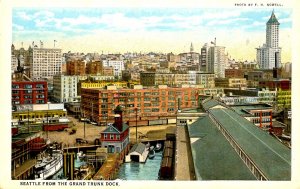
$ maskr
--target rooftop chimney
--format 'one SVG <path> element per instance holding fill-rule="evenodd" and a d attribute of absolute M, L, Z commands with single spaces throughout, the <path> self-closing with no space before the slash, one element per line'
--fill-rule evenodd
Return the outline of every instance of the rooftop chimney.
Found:
<path fill-rule="evenodd" d="M 113 124 L 115 128 L 117 128 L 121 133 L 122 129 L 123 122 L 122 117 L 122 111 L 121 106 L 117 106 L 115 110 L 114 111 L 115 115 L 116 113 L 115 117 L 115 121 L 114 124 Z"/>

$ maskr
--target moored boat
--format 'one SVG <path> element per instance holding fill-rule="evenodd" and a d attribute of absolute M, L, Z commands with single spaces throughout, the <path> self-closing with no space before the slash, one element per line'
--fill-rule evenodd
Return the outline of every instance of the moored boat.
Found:
<path fill-rule="evenodd" d="M 63 158 L 62 151 L 60 150 L 52 150 L 52 154 L 41 158 L 37 160 L 37 162 L 34 168 L 35 168 L 35 180 L 43 180 L 47 179 L 52 176 L 56 173 L 62 168 L 63 164 Z"/>
<path fill-rule="evenodd" d="M 157 143 L 155 147 L 155 151 L 160 151 L 162 147 L 162 144 L 161 143 Z"/>

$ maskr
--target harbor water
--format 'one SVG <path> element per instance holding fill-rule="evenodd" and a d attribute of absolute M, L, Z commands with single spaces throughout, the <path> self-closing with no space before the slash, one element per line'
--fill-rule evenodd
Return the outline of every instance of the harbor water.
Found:
<path fill-rule="evenodd" d="M 59 180 L 64 179 L 63 174 L 63 168 L 62 168 L 49 179 L 54 180 Z M 75 169 L 81 167 L 79 166 L 83 165 L 87 163 L 83 160 L 81 160 L 77 157 L 74 162 L 74 165 Z"/>
<path fill-rule="evenodd" d="M 158 175 L 162 158 L 162 152 L 160 151 L 161 152 L 156 152 L 155 157 L 152 159 L 147 159 L 145 163 L 133 162 L 121 164 L 118 174 L 118 179 L 125 180 L 158 180 Z"/>

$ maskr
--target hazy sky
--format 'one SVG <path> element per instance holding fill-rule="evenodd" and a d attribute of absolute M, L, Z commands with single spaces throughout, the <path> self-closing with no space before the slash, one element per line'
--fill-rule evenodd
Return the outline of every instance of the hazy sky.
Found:
<path fill-rule="evenodd" d="M 200 52 L 200 48 L 206 43 L 210 43 L 216 37 L 217 41 L 217 45 L 224 46 L 231 57 L 240 60 L 254 60 L 256 56 L 256 47 L 262 46 L 265 41 L 265 35 L 266 23 L 270 17 L 273 8 L 264 9 L 208 8 L 136 8 L 63 8 L 14 8 L 12 12 L 12 41 L 18 49 L 23 41 L 23 47 L 27 48 L 34 40 L 37 45 L 41 39 L 46 47 L 53 47 L 55 39 L 57 41 L 56 46 L 63 49 L 63 52 L 71 51 L 76 52 L 122 53 L 127 52 L 161 52 L 166 53 L 170 52 L 177 53 L 185 52 L 189 51 L 190 43 L 193 42 L 195 52 Z M 291 44 L 292 14 L 291 9 L 278 9 L 273 10 L 280 23 L 280 40 L 279 44 L 282 48 L 282 62 L 291 61 Z"/>

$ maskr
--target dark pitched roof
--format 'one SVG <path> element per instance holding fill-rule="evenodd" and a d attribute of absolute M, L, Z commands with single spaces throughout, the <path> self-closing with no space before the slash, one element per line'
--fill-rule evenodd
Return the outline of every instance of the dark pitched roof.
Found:
<path fill-rule="evenodd" d="M 274 11 L 273 11 L 271 16 L 267 23 L 268 24 L 278 24 L 279 25 L 280 24 L 277 19 L 274 13 Z"/>
<path fill-rule="evenodd" d="M 216 100 L 212 99 L 208 100 L 206 102 L 202 103 L 204 109 L 207 110 L 210 108 L 211 108 L 218 105 L 222 105 L 222 103 Z"/>
<path fill-rule="evenodd" d="M 191 146 L 194 165 L 197 179 L 200 180 L 255 180 L 255 178 L 248 168 L 246 166 L 241 159 L 221 133 L 214 124 L 210 118 L 208 116 L 200 118 L 195 122 L 188 127 L 189 134 L 191 139 Z"/>
<path fill-rule="evenodd" d="M 251 159 L 259 167 L 269 180 L 291 180 L 291 150 L 287 147 L 271 136 L 266 132 L 260 129 L 250 122 L 244 118 L 240 116 L 235 112 L 229 109 L 210 109 L 209 111 L 210 113 L 234 139 L 243 150 Z"/>
<path fill-rule="evenodd" d="M 112 125 L 113 126 L 109 126 L 103 131 L 101 132 L 104 133 L 121 133 L 125 131 L 125 130 L 129 128 L 129 126 L 125 123 L 123 123 L 122 127 L 122 131 L 121 132 L 116 128 Z"/>

